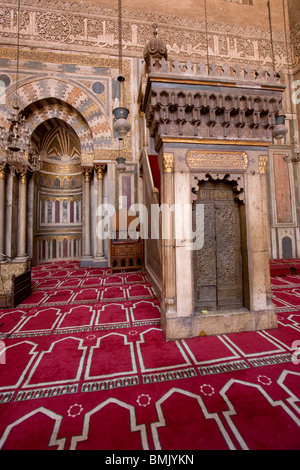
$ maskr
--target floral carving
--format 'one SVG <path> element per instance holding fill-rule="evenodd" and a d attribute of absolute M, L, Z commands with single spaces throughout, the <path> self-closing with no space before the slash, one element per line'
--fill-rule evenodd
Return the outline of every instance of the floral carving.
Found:
<path fill-rule="evenodd" d="M 36 25 L 38 33 L 44 40 L 49 41 L 54 41 L 65 42 L 69 37 L 71 33 L 71 25 L 67 18 L 60 14 L 48 12 L 43 14 L 38 17 Z"/>

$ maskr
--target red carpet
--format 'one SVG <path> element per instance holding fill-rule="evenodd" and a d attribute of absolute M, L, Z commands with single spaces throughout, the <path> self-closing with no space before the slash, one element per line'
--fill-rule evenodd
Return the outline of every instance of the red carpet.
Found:
<path fill-rule="evenodd" d="M 82 450 L 86 449 L 123 450 L 227 450 L 300 449 L 300 364 L 294 349 L 300 349 L 300 275 L 289 273 L 285 276 L 272 278 L 274 301 L 278 309 L 279 328 L 275 330 L 196 338 L 174 342 L 165 342 L 160 326 L 159 304 L 144 273 L 124 273 L 111 275 L 108 269 L 83 269 L 76 262 L 49 264 L 34 268 L 32 273 L 33 293 L 17 309 L 0 310 L 0 449 Z"/>

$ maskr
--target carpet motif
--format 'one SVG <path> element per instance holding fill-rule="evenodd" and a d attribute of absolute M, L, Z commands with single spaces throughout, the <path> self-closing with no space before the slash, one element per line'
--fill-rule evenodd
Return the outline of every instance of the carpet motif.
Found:
<path fill-rule="evenodd" d="M 109 269 L 80 268 L 76 261 L 36 266 L 32 271 L 32 295 L 14 309 L 0 309 L 0 449 L 26 449 L 81 450 L 86 449 L 123 450 L 278 449 L 300 449 L 300 275 L 295 271 L 277 275 L 274 269 L 283 270 L 282 264 L 274 262 L 271 267 L 273 299 L 278 311 L 278 329 L 258 332 L 239 333 L 166 342 L 160 326 L 160 304 L 144 273 L 136 272 L 111 274 Z"/>

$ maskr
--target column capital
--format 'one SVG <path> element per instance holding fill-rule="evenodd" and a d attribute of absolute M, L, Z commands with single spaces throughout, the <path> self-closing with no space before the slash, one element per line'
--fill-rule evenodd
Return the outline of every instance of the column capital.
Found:
<path fill-rule="evenodd" d="M 105 167 L 101 165 L 97 165 L 96 164 L 95 169 L 97 176 L 98 181 L 99 179 L 103 179 L 105 171 Z"/>
<path fill-rule="evenodd" d="M 85 183 L 89 183 L 91 179 L 92 169 L 88 168 L 84 168 L 82 171 L 84 180 Z"/>
<path fill-rule="evenodd" d="M 28 171 L 26 170 L 24 170 L 19 173 L 19 180 L 21 184 L 27 184 L 28 175 Z"/>
<path fill-rule="evenodd" d="M 4 179 L 5 180 L 7 175 L 7 171 L 5 167 L 5 166 L 1 168 L 0 169 L 0 179 Z"/>
<path fill-rule="evenodd" d="M 163 165 L 164 173 L 169 173 L 173 172 L 174 168 L 174 154 L 172 153 L 163 153 L 162 159 Z"/>

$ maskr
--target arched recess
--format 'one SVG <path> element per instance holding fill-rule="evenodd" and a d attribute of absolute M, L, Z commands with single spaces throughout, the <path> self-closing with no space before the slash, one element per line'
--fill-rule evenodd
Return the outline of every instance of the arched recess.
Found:
<path fill-rule="evenodd" d="M 93 147 L 105 147 L 109 146 L 113 143 L 112 116 L 108 116 L 104 110 L 100 101 L 91 96 L 77 83 L 62 80 L 53 77 L 41 78 L 40 77 L 20 85 L 17 89 L 17 97 L 21 111 L 38 102 L 43 105 L 43 100 L 52 103 L 57 104 L 56 100 L 65 103 L 79 113 L 86 122 L 92 135 Z M 13 103 L 16 96 L 16 91 L 12 86 L 7 91 L 7 101 Z"/>
<path fill-rule="evenodd" d="M 80 153 L 93 153 L 93 134 L 88 124 L 82 115 L 73 107 L 57 98 L 48 98 L 50 99 L 45 99 L 34 102 L 27 106 L 24 110 L 24 114 L 29 125 L 32 130 L 32 134 L 34 135 L 35 129 L 43 123 L 51 119 L 56 119 L 68 124 L 75 132 L 78 137 L 80 144 Z"/>
<path fill-rule="evenodd" d="M 282 255 L 283 259 L 292 259 L 293 257 L 293 248 L 292 239 L 288 236 L 286 236 L 282 238 Z"/>
<path fill-rule="evenodd" d="M 94 97 L 77 82 L 66 81 L 64 77 L 47 77 L 35 76 L 34 78 L 21 80 L 7 89 L 7 105 L 12 104 L 16 97 L 21 112 L 33 129 L 32 134 L 32 139 L 39 151 L 45 151 L 38 146 L 42 134 L 48 131 L 47 126 L 53 127 L 60 127 L 60 131 L 53 131 L 56 135 L 56 139 L 64 143 L 73 131 L 79 144 L 81 160 L 78 161 L 78 168 L 74 169 L 74 160 L 67 163 L 73 167 L 66 170 L 67 159 L 60 162 L 49 162 L 47 153 L 43 152 L 43 166 L 40 171 L 35 173 L 34 178 L 28 178 L 27 216 L 26 239 L 23 244 L 26 244 L 28 256 L 32 258 L 34 264 L 52 259 L 70 258 L 81 259 L 81 252 L 82 224 L 81 220 L 82 208 L 82 185 L 81 162 L 92 161 L 95 149 L 109 149 L 114 141 L 112 128 L 113 118 L 107 114 L 101 101 Z M 37 247 L 37 236 L 47 228 L 39 226 L 40 216 L 39 195 L 41 186 L 44 192 L 48 189 L 49 202 L 47 215 L 52 213 L 52 219 L 49 215 L 49 223 L 55 225 L 55 237 L 51 240 L 44 237 Z M 69 238 L 67 233 L 62 233 L 62 225 L 77 223 L 81 233 L 74 230 L 76 237 Z M 0 115 L 0 122 L 7 126 L 9 109 L 4 104 L 3 111 Z M 17 215 L 13 215 L 12 232 L 17 233 L 18 222 Z M 65 152 L 57 152 L 61 155 L 67 156 Z M 63 172 L 57 171 L 58 165 Z M 77 181 L 80 177 L 80 187 Z M 71 199 L 75 194 L 76 200 Z M 55 189 L 56 195 L 52 194 Z"/>
<path fill-rule="evenodd" d="M 32 135 L 32 140 L 42 160 L 42 167 L 35 175 L 35 189 L 31 203 L 34 208 L 33 215 L 34 220 L 32 237 L 33 243 L 33 264 L 65 259 L 79 259 L 81 255 L 82 223 L 82 186 L 81 153 L 82 143 L 75 131 L 66 121 L 56 117 L 52 117 L 41 122 L 35 129 Z M 47 115 L 42 113 L 40 117 Z"/>

